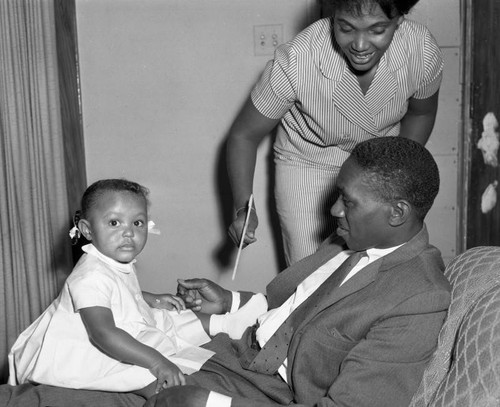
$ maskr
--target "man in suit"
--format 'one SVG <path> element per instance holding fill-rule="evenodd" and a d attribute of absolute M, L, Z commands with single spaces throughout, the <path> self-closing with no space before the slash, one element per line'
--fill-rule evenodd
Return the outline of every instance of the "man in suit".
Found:
<path fill-rule="evenodd" d="M 439 175 L 436 163 L 429 152 L 420 144 L 401 137 L 383 137 L 369 140 L 358 145 L 341 168 L 337 182 L 339 197 L 330 212 L 339 221 L 336 235 L 327 239 L 317 252 L 283 271 L 267 286 L 268 312 L 260 316 L 256 326 L 248 328 L 240 340 L 232 340 L 225 334 L 216 335 L 207 347 L 217 353 L 197 372 L 187 378 L 188 385 L 165 389 L 148 401 L 146 406 L 185 407 L 252 407 L 288 405 L 307 406 L 408 406 L 436 345 L 438 335 L 450 302 L 450 287 L 443 273 L 444 267 L 439 250 L 429 244 L 424 219 L 439 190 Z M 180 291 L 193 309 L 209 310 L 224 313 L 231 309 L 232 293 L 206 279 L 195 279 L 181 282 Z"/>

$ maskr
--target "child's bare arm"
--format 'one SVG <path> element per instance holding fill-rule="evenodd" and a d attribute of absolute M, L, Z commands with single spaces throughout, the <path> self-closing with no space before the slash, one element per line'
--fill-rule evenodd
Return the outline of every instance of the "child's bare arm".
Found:
<path fill-rule="evenodd" d="M 180 297 L 170 294 L 155 294 L 144 291 L 142 291 L 143 297 L 146 302 L 150 307 L 155 308 L 171 310 L 176 310 L 179 312 L 186 309 L 185 303 Z"/>
<path fill-rule="evenodd" d="M 90 341 L 100 350 L 107 355 L 119 361 L 143 367 L 149 370 L 158 379 L 156 391 L 159 391 L 163 386 L 168 387 L 185 384 L 185 377 L 177 366 L 168 360 L 156 350 L 138 341 L 125 331 L 116 327 L 112 312 L 109 308 L 96 306 L 97 307 L 89 307 L 80 309 L 80 314 L 89 336 Z"/>

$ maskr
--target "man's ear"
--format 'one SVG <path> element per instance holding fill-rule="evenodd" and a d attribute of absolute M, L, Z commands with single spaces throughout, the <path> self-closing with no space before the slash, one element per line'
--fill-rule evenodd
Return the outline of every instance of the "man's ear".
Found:
<path fill-rule="evenodd" d="M 89 241 L 93 240 L 92 239 L 92 235 L 90 223 L 85 219 L 80 219 L 78 223 L 78 228 L 85 238 Z"/>
<path fill-rule="evenodd" d="M 411 205 L 405 200 L 398 200 L 392 204 L 391 209 L 391 215 L 389 219 L 390 226 L 399 226 L 405 223 L 409 218 L 412 211 Z"/>

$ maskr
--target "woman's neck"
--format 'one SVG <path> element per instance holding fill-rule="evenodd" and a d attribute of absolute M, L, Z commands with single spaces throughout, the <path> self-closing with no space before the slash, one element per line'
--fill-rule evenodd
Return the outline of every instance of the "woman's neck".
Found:
<path fill-rule="evenodd" d="M 372 83 L 376 73 L 378 66 L 378 64 L 367 71 L 358 71 L 352 70 L 353 73 L 356 77 L 360 86 L 363 95 L 366 95 L 371 84 Z"/>

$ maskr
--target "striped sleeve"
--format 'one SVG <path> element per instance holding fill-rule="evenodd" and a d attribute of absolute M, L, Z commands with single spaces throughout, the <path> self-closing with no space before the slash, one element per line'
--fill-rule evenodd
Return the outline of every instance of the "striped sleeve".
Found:
<path fill-rule="evenodd" d="M 284 44 L 276 50 L 275 59 L 268 62 L 260 79 L 251 92 L 252 101 L 255 107 L 265 116 L 272 119 L 279 119 L 292 107 L 296 99 L 297 69 L 296 57 L 290 45 Z"/>
<path fill-rule="evenodd" d="M 413 95 L 414 98 L 419 99 L 425 99 L 430 97 L 438 91 L 440 87 L 442 79 L 444 62 L 442 53 L 436 41 L 430 32 L 426 30 L 423 49 L 424 69 L 424 77 L 418 90 Z"/>

